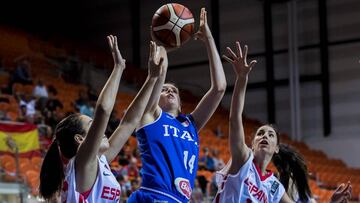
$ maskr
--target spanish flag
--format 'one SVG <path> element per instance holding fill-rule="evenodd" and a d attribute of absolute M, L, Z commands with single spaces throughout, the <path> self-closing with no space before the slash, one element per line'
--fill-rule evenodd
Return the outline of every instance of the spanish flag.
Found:
<path fill-rule="evenodd" d="M 39 135 L 38 130 L 36 125 L 25 123 L 2 122 L 0 124 L 0 154 L 9 153 L 14 153 L 14 151 L 7 145 L 7 141 L 9 138 L 13 140 L 18 148 L 19 154 L 22 157 L 30 157 L 36 155 L 40 155 Z"/>

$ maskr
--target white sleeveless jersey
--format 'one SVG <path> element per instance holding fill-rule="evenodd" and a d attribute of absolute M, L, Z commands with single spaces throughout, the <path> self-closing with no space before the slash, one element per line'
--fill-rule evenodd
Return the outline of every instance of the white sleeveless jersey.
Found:
<path fill-rule="evenodd" d="M 88 192 L 84 193 L 80 193 L 76 191 L 75 165 L 74 162 L 75 158 L 71 159 L 68 164 L 66 168 L 66 172 L 62 190 L 61 195 L 61 202 L 64 203 L 115 203 L 119 202 L 120 196 L 120 186 L 116 179 L 112 173 L 109 166 L 105 156 L 104 155 L 97 159 L 99 168 L 97 177 L 93 186 Z"/>
<path fill-rule="evenodd" d="M 285 190 L 283 186 L 277 178 L 269 171 L 265 176 L 261 176 L 260 169 L 253 163 L 254 157 L 251 151 L 249 158 L 245 163 L 240 169 L 238 173 L 234 175 L 227 174 L 227 169 L 225 173 L 217 172 L 218 192 L 213 202 L 214 203 L 276 203 L 280 201 L 285 192 Z M 230 167 L 229 163 L 224 167 Z"/>

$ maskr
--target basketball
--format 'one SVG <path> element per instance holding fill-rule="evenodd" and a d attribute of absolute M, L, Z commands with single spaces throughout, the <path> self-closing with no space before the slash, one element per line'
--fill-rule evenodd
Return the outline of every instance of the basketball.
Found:
<path fill-rule="evenodd" d="M 152 21 L 152 35 L 155 41 L 167 47 L 180 47 L 185 43 L 192 37 L 194 30 L 194 19 L 193 15 L 189 9 L 184 6 L 180 4 L 175 3 L 171 3 L 162 6 L 157 10 L 153 16 Z"/>

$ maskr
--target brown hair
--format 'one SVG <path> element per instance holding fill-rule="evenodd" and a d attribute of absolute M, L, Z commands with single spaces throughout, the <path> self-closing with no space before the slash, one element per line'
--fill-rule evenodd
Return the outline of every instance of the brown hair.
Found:
<path fill-rule="evenodd" d="M 51 200 L 54 194 L 55 194 L 61 190 L 62 184 L 65 176 L 64 171 L 64 165 L 61 156 L 70 159 L 76 155 L 79 144 L 75 141 L 74 137 L 78 134 L 84 136 L 86 132 L 83 127 L 81 120 L 79 118 L 80 114 L 72 114 L 67 117 L 58 123 L 55 130 L 55 138 L 46 154 L 41 168 L 40 177 L 40 184 L 39 191 L 41 196 L 46 200 Z"/>

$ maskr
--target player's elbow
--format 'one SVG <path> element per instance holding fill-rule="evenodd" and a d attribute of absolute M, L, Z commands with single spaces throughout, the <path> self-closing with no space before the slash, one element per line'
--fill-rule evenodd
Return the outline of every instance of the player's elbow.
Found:
<path fill-rule="evenodd" d="M 112 108 L 109 107 L 105 105 L 100 104 L 98 105 L 97 105 L 95 110 L 95 114 L 101 114 L 105 116 L 110 116 L 111 112 L 112 112 Z"/>
<path fill-rule="evenodd" d="M 217 94 L 221 94 L 223 95 L 225 93 L 227 84 L 226 84 L 225 80 L 224 82 L 221 82 L 214 86 L 213 89 Z"/>

